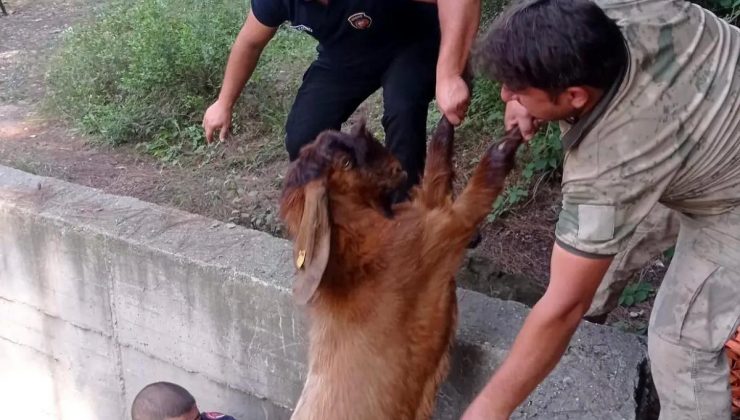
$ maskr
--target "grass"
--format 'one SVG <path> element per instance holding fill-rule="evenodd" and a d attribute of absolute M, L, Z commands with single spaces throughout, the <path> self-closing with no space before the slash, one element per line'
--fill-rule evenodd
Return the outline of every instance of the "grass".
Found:
<path fill-rule="evenodd" d="M 109 144 L 138 143 L 144 151 L 170 163 L 178 163 L 183 156 L 204 154 L 206 150 L 201 124 L 203 111 L 217 96 L 229 51 L 246 15 L 247 3 L 224 0 L 140 0 L 136 2 L 116 2 L 106 9 L 100 19 L 89 25 L 72 29 L 65 34 L 63 45 L 52 61 L 47 77 L 49 89 L 47 108 L 70 119 L 81 131 Z M 259 66 L 236 108 L 234 134 L 250 134 L 261 139 L 267 136 L 269 141 L 259 140 L 250 145 L 245 163 L 264 162 L 274 158 L 281 146 L 282 125 L 302 72 L 314 56 L 314 40 L 283 27 L 265 50 Z"/>

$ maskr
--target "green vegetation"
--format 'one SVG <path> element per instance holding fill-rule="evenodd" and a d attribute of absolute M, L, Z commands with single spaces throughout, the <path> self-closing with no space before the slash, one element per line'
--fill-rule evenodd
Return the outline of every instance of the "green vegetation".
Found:
<path fill-rule="evenodd" d="M 649 299 L 654 293 L 654 288 L 648 283 L 639 282 L 633 283 L 625 287 L 619 299 L 619 304 L 623 306 L 628 307 L 641 303 Z"/>
<path fill-rule="evenodd" d="M 203 111 L 217 96 L 229 51 L 246 15 L 245 4 L 226 0 L 142 0 L 135 2 L 118 2 L 106 9 L 102 17 L 90 25 L 73 29 L 67 33 L 63 46 L 53 60 L 47 79 L 49 86 L 49 104 L 53 110 L 74 122 L 79 129 L 109 144 L 139 143 L 145 151 L 167 162 L 176 162 L 184 153 L 204 152 L 205 145 L 201 125 Z M 251 132 L 262 137 L 279 138 L 292 94 L 306 65 L 311 62 L 314 52 L 314 40 L 283 28 L 266 50 L 246 93 L 236 110 L 238 122 L 247 121 Z M 280 148 L 264 140 L 254 152 L 269 155 Z M 245 127 L 236 123 L 236 132 Z"/>
<path fill-rule="evenodd" d="M 740 0 L 694 0 L 694 2 L 722 17 L 735 26 L 740 25 Z"/>

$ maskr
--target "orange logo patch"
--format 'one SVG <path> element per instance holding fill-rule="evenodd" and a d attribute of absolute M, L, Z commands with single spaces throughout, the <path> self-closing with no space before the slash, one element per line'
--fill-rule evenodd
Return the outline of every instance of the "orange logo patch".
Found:
<path fill-rule="evenodd" d="M 364 30 L 368 28 L 372 25 L 372 18 L 363 12 L 359 12 L 349 16 L 348 20 L 351 25 L 356 29 L 360 30 Z"/>

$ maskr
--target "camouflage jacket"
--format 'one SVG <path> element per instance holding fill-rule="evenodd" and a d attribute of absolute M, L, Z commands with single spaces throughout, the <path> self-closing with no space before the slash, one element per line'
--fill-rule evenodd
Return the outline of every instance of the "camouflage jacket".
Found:
<path fill-rule="evenodd" d="M 597 0 L 598 5 L 621 27 L 629 53 L 628 65 L 620 79 L 589 114 L 572 124 L 561 123 L 566 152 L 563 181 L 563 206 L 556 230 L 558 243 L 570 250 L 591 255 L 613 255 L 623 250 L 634 229 L 657 202 L 690 215 L 710 215 L 722 213 L 740 204 L 740 30 L 694 4 L 679 0 Z"/>

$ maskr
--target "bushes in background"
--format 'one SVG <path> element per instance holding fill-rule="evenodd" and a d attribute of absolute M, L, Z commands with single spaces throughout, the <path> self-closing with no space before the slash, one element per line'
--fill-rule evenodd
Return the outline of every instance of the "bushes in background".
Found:
<path fill-rule="evenodd" d="M 204 110 L 217 97 L 230 48 L 245 19 L 247 3 L 230 0 L 141 0 L 116 3 L 106 8 L 102 17 L 90 25 L 73 29 L 66 34 L 62 48 L 53 59 L 47 78 L 49 89 L 49 102 L 53 110 L 65 116 L 85 132 L 93 135 L 108 143 L 145 142 L 149 151 L 166 160 L 175 156 L 180 149 L 197 147 L 203 143 L 201 123 Z M 266 125 L 283 117 L 287 106 L 283 98 L 296 83 L 276 83 L 276 79 L 297 80 L 313 54 L 313 42 L 300 34 L 282 30 L 267 50 L 250 86 L 252 97 L 240 102 L 241 112 L 253 114 Z"/>

